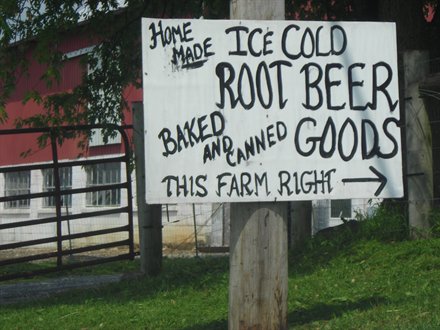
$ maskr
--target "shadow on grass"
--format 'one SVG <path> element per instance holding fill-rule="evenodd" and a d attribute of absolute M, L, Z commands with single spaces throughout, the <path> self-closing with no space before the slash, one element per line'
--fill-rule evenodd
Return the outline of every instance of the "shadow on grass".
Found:
<path fill-rule="evenodd" d="M 316 321 L 329 320 L 333 318 L 338 317 L 348 312 L 356 310 L 367 310 L 373 307 L 386 303 L 386 298 L 379 296 L 371 296 L 373 297 L 366 298 L 356 301 L 339 302 L 328 304 L 323 303 L 314 305 L 310 308 L 296 310 L 290 313 L 288 317 L 290 327 L 302 325 Z"/>
<path fill-rule="evenodd" d="M 198 258 L 164 259 L 163 270 L 159 276 L 155 277 L 136 276 L 138 275 L 131 276 L 132 268 L 122 281 L 115 283 L 99 285 L 93 288 L 80 289 L 76 288 L 66 292 L 49 294 L 44 298 L 31 299 L 11 305 L 11 308 L 18 308 L 36 304 L 40 305 L 49 306 L 60 304 L 70 304 L 68 305 L 81 304 L 86 300 L 95 299 L 102 299 L 110 303 L 119 304 L 126 301 L 140 301 L 158 294 L 175 290 L 188 289 L 200 290 L 203 289 L 208 289 L 222 282 L 227 282 L 228 268 L 228 257 L 208 257 L 206 258 Z M 61 276 L 81 276 L 80 270 L 71 273 L 67 272 L 63 272 Z M 33 281 L 37 287 L 44 278 Z M 126 269 L 119 269 L 119 271 L 113 273 L 126 273 Z"/>
<path fill-rule="evenodd" d="M 221 319 L 223 320 L 218 320 L 204 324 L 201 324 L 188 327 L 181 329 L 184 330 L 223 330 L 228 328 L 228 320 L 226 319 Z"/>
<path fill-rule="evenodd" d="M 289 328 L 317 321 L 329 320 L 333 318 L 338 317 L 348 312 L 355 310 L 367 310 L 373 307 L 386 303 L 386 299 L 379 296 L 373 296 L 373 297 L 362 299 L 358 301 L 344 302 L 329 304 L 318 304 L 306 309 L 295 310 L 288 315 L 289 324 L 288 324 Z M 184 328 L 181 330 L 218 330 L 227 329 L 228 325 L 228 319 L 223 319 L 207 323 L 195 325 L 190 327 Z"/>

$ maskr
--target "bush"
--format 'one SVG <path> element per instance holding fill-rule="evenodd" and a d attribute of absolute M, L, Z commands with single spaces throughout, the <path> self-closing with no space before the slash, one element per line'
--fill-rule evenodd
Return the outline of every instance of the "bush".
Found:
<path fill-rule="evenodd" d="M 430 213 L 429 215 L 429 219 L 431 231 L 432 236 L 438 238 L 440 237 L 440 209 L 438 208 L 433 208 Z"/>
<path fill-rule="evenodd" d="M 402 205 L 396 202 L 386 200 L 377 206 L 371 215 L 358 214 L 357 217 L 361 222 L 359 233 L 360 238 L 371 239 L 375 239 L 381 241 L 400 241 L 408 238 L 408 225 L 406 213 Z"/>
<path fill-rule="evenodd" d="M 406 213 L 399 203 L 388 200 L 378 204 L 373 208 L 373 212 L 365 213 L 357 212 L 355 217 L 358 222 L 359 226 L 352 226 L 354 221 L 350 221 L 343 225 L 334 227 L 327 233 L 325 228 L 322 232 L 318 232 L 308 245 L 311 247 L 324 246 L 338 248 L 344 247 L 355 240 L 364 239 L 368 240 L 389 241 L 402 241 L 409 237 L 408 225 Z M 433 218 L 436 222 L 436 230 L 440 236 L 440 209 Z"/>

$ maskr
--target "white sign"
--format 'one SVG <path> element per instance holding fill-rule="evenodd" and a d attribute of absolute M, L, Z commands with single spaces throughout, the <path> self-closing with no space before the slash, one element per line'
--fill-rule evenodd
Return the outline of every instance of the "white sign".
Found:
<path fill-rule="evenodd" d="M 146 187 L 147 203 L 273 201 L 386 197 L 403 197 L 400 123 L 398 97 L 397 57 L 395 27 L 392 23 L 276 21 L 191 20 L 187 19 L 143 19 L 142 24 L 144 114 L 145 122 Z"/>

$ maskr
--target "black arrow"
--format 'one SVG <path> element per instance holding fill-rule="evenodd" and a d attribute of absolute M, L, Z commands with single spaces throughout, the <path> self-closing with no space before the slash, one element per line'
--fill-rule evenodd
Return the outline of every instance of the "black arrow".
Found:
<path fill-rule="evenodd" d="M 372 178 L 350 178 L 342 179 L 343 184 L 344 183 L 363 182 L 379 182 L 381 183 L 377 190 L 376 190 L 375 194 L 376 198 L 381 192 L 385 186 L 387 182 L 387 178 L 381 173 L 372 166 L 368 168 L 378 177 Z"/>

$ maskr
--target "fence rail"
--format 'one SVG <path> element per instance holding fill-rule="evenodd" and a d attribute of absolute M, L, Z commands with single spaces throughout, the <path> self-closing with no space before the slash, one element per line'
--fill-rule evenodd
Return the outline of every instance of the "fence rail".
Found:
<path fill-rule="evenodd" d="M 120 126 L 114 125 L 106 125 L 121 134 L 125 155 L 95 159 L 87 159 L 60 161 L 58 157 L 59 146 L 57 137 L 60 132 L 83 132 L 95 129 L 103 129 L 104 125 L 82 125 L 78 126 L 65 126 L 54 128 L 33 128 L 0 130 L 0 136 L 34 134 L 34 133 L 47 134 L 50 141 L 52 162 L 43 164 L 19 165 L 0 168 L 0 174 L 24 171 L 53 169 L 54 186 L 52 190 L 48 191 L 12 195 L 0 197 L 0 203 L 8 203 L 16 201 L 53 197 L 55 216 L 14 221 L 3 223 L 0 219 L 0 252 L 26 247 L 35 247 L 42 244 L 55 243 L 57 248 L 53 251 L 22 256 L 14 256 L 0 259 L 0 281 L 86 266 L 124 259 L 133 259 L 135 255 L 134 248 L 133 225 L 133 196 L 130 171 L 130 145 L 126 130 L 133 129 L 131 125 Z M 86 166 L 116 162 L 125 163 L 126 178 L 124 182 L 109 184 L 98 184 L 86 187 L 70 189 L 62 189 L 60 179 L 60 169 L 65 167 Z M 115 190 L 126 190 L 127 202 L 125 206 L 117 205 L 100 210 L 84 211 L 80 213 L 63 214 L 62 208 L 63 196 Z M 4 231 L 43 224 L 54 224 L 56 228 L 56 235 L 42 238 L 3 243 L 2 235 Z M 78 233 L 70 233 L 70 222 L 81 219 L 90 219 L 91 223 L 95 218 L 121 213 L 127 213 L 126 223 L 122 225 L 85 231 Z M 63 256 L 70 256 L 81 253 L 105 249 L 119 247 L 127 248 L 125 252 L 116 256 L 102 257 L 91 260 L 79 260 L 67 263 L 63 261 Z M 66 248 L 63 243 L 69 241 L 115 233 L 126 233 L 127 238 L 109 242 L 81 246 L 73 248 L 71 244 Z M 31 271 L 7 271 L 4 267 L 43 259 L 56 259 L 56 264 Z M 63 232 L 63 224 L 67 224 L 68 233 Z"/>

